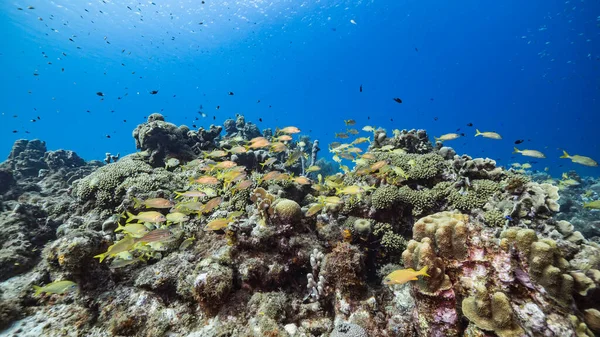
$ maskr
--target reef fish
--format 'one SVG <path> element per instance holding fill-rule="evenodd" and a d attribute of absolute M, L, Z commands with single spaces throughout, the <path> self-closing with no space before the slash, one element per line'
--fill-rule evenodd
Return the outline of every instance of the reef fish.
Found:
<path fill-rule="evenodd" d="M 160 209 L 165 208 L 169 208 L 173 207 L 173 203 L 169 200 L 162 198 L 152 198 L 144 200 L 136 199 L 138 198 L 133 198 L 134 204 L 134 208 L 139 208 L 143 205 L 147 208 L 158 208 Z"/>
<path fill-rule="evenodd" d="M 519 153 L 523 155 L 524 156 L 526 156 L 538 158 L 546 158 L 544 154 L 539 151 L 535 150 L 520 150 L 515 147 L 513 153 Z"/>
<path fill-rule="evenodd" d="M 149 211 L 147 212 L 141 212 L 137 215 L 135 215 L 129 212 L 126 213 L 128 217 L 126 222 L 130 222 L 134 220 L 140 220 L 144 222 L 152 222 L 159 223 L 164 222 L 166 221 L 166 217 L 162 214 L 156 211 Z"/>
<path fill-rule="evenodd" d="M 94 256 L 94 258 L 99 258 L 100 264 L 106 257 L 111 256 L 111 257 L 123 252 L 127 251 L 133 247 L 136 243 L 135 239 L 131 236 L 127 235 L 127 236 L 119 241 L 108 247 L 108 250 L 104 253 Z"/>
<path fill-rule="evenodd" d="M 289 126 L 284 128 L 279 130 L 278 131 L 285 134 L 293 134 L 301 132 L 299 128 L 293 126 Z"/>
<path fill-rule="evenodd" d="M 598 163 L 591 158 L 589 157 L 577 155 L 570 156 L 567 152 L 563 150 L 563 155 L 559 158 L 567 158 L 572 160 L 572 162 L 587 166 L 596 167 L 598 166 Z"/>
<path fill-rule="evenodd" d="M 596 201 L 589 202 L 584 204 L 584 208 L 589 209 L 600 209 L 600 200 L 594 200 Z"/>
<path fill-rule="evenodd" d="M 62 294 L 76 287 L 76 283 L 68 280 L 64 280 L 60 281 L 56 281 L 42 287 L 33 285 L 35 292 L 34 296 L 38 296 L 42 293 L 53 294 Z"/>
<path fill-rule="evenodd" d="M 428 266 L 424 266 L 421 270 L 417 271 L 411 268 L 395 270 L 384 278 L 383 283 L 387 285 L 399 284 L 403 284 L 409 281 L 418 280 L 418 276 L 424 276 L 431 277 L 427 273 Z"/>
<path fill-rule="evenodd" d="M 174 223 L 182 223 L 189 220 L 190 218 L 189 216 L 183 213 L 179 212 L 174 212 L 166 215 L 167 220 Z"/>
<path fill-rule="evenodd" d="M 475 136 L 482 136 L 486 138 L 497 139 L 499 140 L 502 139 L 501 135 L 495 132 L 480 132 L 477 128 Z"/>
<path fill-rule="evenodd" d="M 168 242 L 174 239 L 174 235 L 173 234 L 170 230 L 166 229 L 157 229 L 148 233 L 142 237 L 138 239 L 135 239 L 135 242 L 143 242 L 147 243 L 156 242 Z"/>
<path fill-rule="evenodd" d="M 452 140 L 456 139 L 460 137 L 460 135 L 456 133 L 450 133 L 442 135 L 439 137 L 435 137 L 433 138 L 437 141 L 445 141 Z"/>

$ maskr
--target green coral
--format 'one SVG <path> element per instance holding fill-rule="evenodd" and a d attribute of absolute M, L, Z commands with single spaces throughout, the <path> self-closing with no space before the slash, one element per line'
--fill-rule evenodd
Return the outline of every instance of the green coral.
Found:
<path fill-rule="evenodd" d="M 377 236 L 383 236 L 387 231 L 393 232 L 392 224 L 379 222 L 374 225 L 374 229 L 373 234 Z"/>
<path fill-rule="evenodd" d="M 399 167 L 406 172 L 410 180 L 430 180 L 435 177 L 441 175 L 447 165 L 443 157 L 436 153 L 414 154 L 404 153 L 406 154 L 386 153 L 376 152 L 375 155 L 376 161 L 383 160 L 389 160 L 390 165 Z"/>
<path fill-rule="evenodd" d="M 496 192 L 500 191 L 500 187 L 498 183 L 491 180 L 483 179 L 471 181 L 471 188 L 461 192 L 453 188 L 448 195 L 448 201 L 451 206 L 462 211 L 470 211 L 477 208 L 482 208 Z"/>
<path fill-rule="evenodd" d="M 362 238 L 367 238 L 370 236 L 372 229 L 372 224 L 370 220 L 361 218 L 357 218 L 354 222 L 353 224 L 353 228 L 355 233 Z"/>
<path fill-rule="evenodd" d="M 494 209 L 493 210 L 487 211 L 484 216 L 484 219 L 487 224 L 493 227 L 501 227 L 505 224 L 506 220 L 502 212 L 498 210 Z"/>
<path fill-rule="evenodd" d="M 412 190 L 409 186 L 404 186 L 399 189 L 400 201 L 413 206 L 412 211 L 413 216 L 419 216 L 425 211 L 434 208 L 436 201 L 435 194 L 428 189 L 418 190 Z"/>
<path fill-rule="evenodd" d="M 398 203 L 401 199 L 400 193 L 398 188 L 392 185 L 386 185 L 378 188 L 374 191 L 371 198 L 373 207 L 378 210 L 389 210 Z"/>
<path fill-rule="evenodd" d="M 462 303 L 462 310 L 464 315 L 479 328 L 486 331 L 493 331 L 500 337 L 519 337 L 524 335 L 524 331 L 516 322 L 508 297 L 503 292 L 496 292 L 490 296 L 485 286 L 477 286 L 474 296 L 465 298 Z"/>
<path fill-rule="evenodd" d="M 283 198 L 276 201 L 274 206 L 274 212 L 277 217 L 283 222 L 287 224 L 291 224 L 296 223 L 300 221 L 302 217 L 302 213 L 300 205 L 296 201 Z"/>
<path fill-rule="evenodd" d="M 383 235 L 381 239 L 381 246 L 385 248 L 388 252 L 401 252 L 405 249 L 407 245 L 407 241 L 402 236 L 391 231 L 386 231 Z"/>
<path fill-rule="evenodd" d="M 340 211 L 341 214 L 351 214 L 359 210 L 360 210 L 361 201 L 355 196 L 350 196 L 350 198 L 346 199 L 344 202 Z"/>
<path fill-rule="evenodd" d="M 117 162 L 109 164 L 100 168 L 93 173 L 75 182 L 73 186 L 73 195 L 77 197 L 81 203 L 91 202 L 93 206 L 103 209 L 112 209 L 119 205 L 129 188 L 135 186 L 138 193 L 148 193 L 161 189 L 174 190 L 185 184 L 185 179 L 165 170 L 161 168 L 154 169 L 144 161 L 137 159 L 140 156 L 130 156 L 123 158 Z"/>

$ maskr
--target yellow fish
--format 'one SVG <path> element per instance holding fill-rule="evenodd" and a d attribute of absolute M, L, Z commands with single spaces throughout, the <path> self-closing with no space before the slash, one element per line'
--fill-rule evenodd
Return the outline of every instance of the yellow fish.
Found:
<path fill-rule="evenodd" d="M 67 280 L 60 281 L 56 281 L 42 287 L 33 285 L 35 292 L 34 296 L 38 296 L 42 293 L 55 294 L 62 294 L 72 289 L 77 286 L 74 282 Z"/>
<path fill-rule="evenodd" d="M 596 200 L 596 201 L 589 202 L 584 204 L 584 208 L 589 209 L 600 209 L 600 200 Z"/>
<path fill-rule="evenodd" d="M 143 201 L 137 198 L 133 198 L 134 204 L 134 208 L 139 208 L 143 205 L 147 208 L 169 208 L 173 207 L 173 203 L 169 200 L 162 198 L 151 198 L 144 200 Z"/>
<path fill-rule="evenodd" d="M 409 281 L 417 280 L 419 275 L 430 277 L 427 273 L 428 266 L 424 266 L 421 270 L 417 271 L 411 268 L 395 270 L 384 278 L 383 283 L 387 285 L 403 284 Z"/>
<path fill-rule="evenodd" d="M 127 235 L 119 241 L 108 247 L 108 250 L 104 253 L 94 256 L 94 258 L 99 258 L 100 263 L 107 257 L 111 257 L 121 253 L 129 250 L 135 245 L 136 241 L 132 236 Z"/>
<path fill-rule="evenodd" d="M 314 215 L 322 209 L 326 205 L 318 203 L 312 206 L 308 209 L 305 215 L 306 217 L 310 217 Z"/>
<path fill-rule="evenodd" d="M 544 154 L 536 150 L 520 150 L 515 147 L 513 153 L 519 153 L 523 155 L 524 156 L 526 156 L 538 158 L 546 158 Z"/>
<path fill-rule="evenodd" d="M 141 212 L 137 214 L 139 215 L 135 215 L 129 212 L 126 212 L 128 217 L 126 222 L 128 223 L 134 220 L 139 220 L 143 222 L 152 222 L 159 223 L 164 222 L 166 221 L 166 217 L 162 214 L 156 211 L 150 211 L 146 212 Z"/>
<path fill-rule="evenodd" d="M 572 160 L 572 162 L 580 164 L 587 166 L 596 167 L 598 166 L 598 163 L 591 158 L 584 156 L 576 155 L 570 156 L 567 152 L 563 150 L 563 155 L 559 158 L 567 158 Z"/>
<path fill-rule="evenodd" d="M 352 119 L 348 119 L 350 120 L 344 120 L 345 125 L 348 126 L 352 126 L 356 124 L 356 121 Z"/>
<path fill-rule="evenodd" d="M 321 168 L 319 166 L 313 165 L 311 166 L 310 166 L 306 169 L 306 173 L 315 172 L 320 170 Z"/>
<path fill-rule="evenodd" d="M 456 133 L 447 133 L 449 134 L 445 134 L 439 137 L 435 137 L 433 138 L 437 141 L 445 141 L 452 140 L 456 139 L 460 137 L 460 135 Z"/>
<path fill-rule="evenodd" d="M 502 139 L 501 135 L 495 132 L 480 132 L 477 128 L 475 136 L 482 136 L 486 138 L 497 139 L 499 140 Z"/>

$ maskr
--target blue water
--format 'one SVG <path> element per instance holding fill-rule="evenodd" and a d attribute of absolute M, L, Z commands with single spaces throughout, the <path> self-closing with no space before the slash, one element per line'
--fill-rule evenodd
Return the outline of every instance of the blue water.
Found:
<path fill-rule="evenodd" d="M 344 131 L 343 119 L 356 119 L 358 130 L 367 124 L 388 129 L 426 128 L 431 137 L 459 130 L 467 136 L 447 143 L 460 153 L 493 158 L 503 165 L 529 159 L 511 154 L 515 139 L 526 140 L 518 148 L 541 150 L 547 159 L 535 159 L 534 169 L 548 169 L 555 176 L 572 169 L 583 175 L 599 175 L 600 168 L 588 168 L 559 158 L 564 147 L 569 153 L 589 156 L 600 161 L 597 132 L 600 121 L 599 85 L 600 81 L 600 4 L 595 1 L 460 1 L 283 1 L 163 1 L 61 1 L 31 0 L 27 2 L 1 1 L 0 12 L 2 81 L 0 91 L 0 156 L 8 155 L 13 141 L 22 138 L 46 140 L 49 149 L 72 149 L 87 160 L 104 158 L 106 152 L 126 154 L 136 150 L 131 131 L 152 112 L 161 112 L 170 123 L 209 127 L 241 113 L 262 128 L 295 125 L 324 145 L 335 140 L 332 134 Z M 474 138 L 475 128 L 501 133 L 503 141 Z M 393 101 L 394 96 L 403 99 L 402 105 Z M 199 115 L 200 105 L 206 117 Z"/>

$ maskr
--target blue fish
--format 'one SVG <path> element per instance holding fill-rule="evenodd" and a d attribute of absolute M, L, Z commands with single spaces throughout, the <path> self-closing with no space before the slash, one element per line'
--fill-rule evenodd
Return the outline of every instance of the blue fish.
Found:
<path fill-rule="evenodd" d="M 506 215 L 504 218 L 510 221 L 512 221 L 514 220 L 510 217 L 512 216 Z"/>

